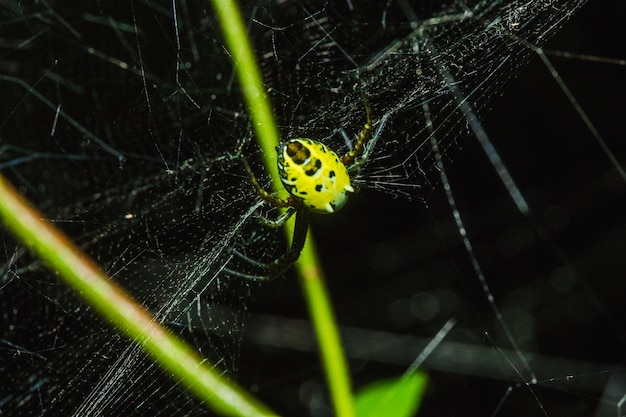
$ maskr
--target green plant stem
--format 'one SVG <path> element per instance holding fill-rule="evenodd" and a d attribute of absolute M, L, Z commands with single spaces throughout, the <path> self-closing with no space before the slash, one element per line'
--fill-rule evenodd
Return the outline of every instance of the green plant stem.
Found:
<path fill-rule="evenodd" d="M 273 193 L 285 192 L 277 172 L 275 147 L 279 144 L 279 136 L 268 99 L 242 17 L 234 0 L 212 0 L 227 45 L 232 57 L 250 114 L 258 143 L 262 150 L 266 171 L 271 174 Z M 306 242 L 296 266 L 304 294 L 314 326 L 327 379 L 337 416 L 350 417 L 355 415 L 348 368 L 341 344 L 338 329 L 313 240 L 309 232 Z M 292 240 L 294 226 L 293 221 L 288 221 L 284 228 L 288 241 Z"/>
<path fill-rule="evenodd" d="M 306 241 L 298 261 L 295 265 L 305 297 L 310 316 L 311 316 L 322 357 L 328 385 L 333 401 L 336 416 L 347 417 L 352 417 L 356 415 L 351 388 L 349 369 L 341 343 L 339 332 L 322 270 L 317 256 L 314 241 L 309 230 Z M 291 231 L 293 223 L 289 223 L 285 228 Z"/>
<path fill-rule="evenodd" d="M 247 37 L 247 32 L 235 0 L 211 0 L 213 5 L 234 65 L 247 107 L 250 113 L 256 140 L 261 148 L 266 171 L 273 174 L 277 172 L 277 155 L 275 149 L 279 142 L 279 132 L 274 119 L 271 107 L 254 54 Z M 276 192 L 285 190 L 278 175 L 271 175 L 272 183 L 272 189 Z"/>
<path fill-rule="evenodd" d="M 137 342 L 152 359 L 182 382 L 201 399 L 222 415 L 247 417 L 254 416 L 273 416 L 277 415 L 233 382 L 220 375 L 220 371 L 196 354 L 194 350 L 162 327 L 139 305 L 100 270 L 97 265 L 57 229 L 43 219 L 42 215 L 37 211 L 0 175 L 0 217 L 4 225 L 8 228 L 55 272 L 80 294 L 99 314 L 123 332 L 130 339 Z"/>

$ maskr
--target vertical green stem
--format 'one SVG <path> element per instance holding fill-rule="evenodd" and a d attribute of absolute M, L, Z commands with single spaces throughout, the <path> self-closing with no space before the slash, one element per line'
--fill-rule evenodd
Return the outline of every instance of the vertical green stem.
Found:
<path fill-rule="evenodd" d="M 317 255 L 313 238 L 308 232 L 307 240 L 296 265 L 302 289 L 304 293 L 308 308 L 314 327 L 324 366 L 327 381 L 333 401 L 336 416 L 347 417 L 355 417 L 355 412 L 351 388 L 349 369 L 341 343 L 339 331 L 321 267 Z"/>
<path fill-rule="evenodd" d="M 327 379 L 337 416 L 351 417 L 355 415 L 348 368 L 341 344 L 338 329 L 313 240 L 309 232 L 306 242 L 296 266 L 304 294 L 314 326 Z M 277 173 L 275 148 L 279 142 L 279 136 L 255 57 L 249 42 L 244 23 L 234 0 L 212 0 L 227 45 L 232 57 L 251 117 L 257 140 L 263 152 L 265 168 L 271 174 L 273 191 L 277 193 L 284 190 Z M 294 223 L 290 220 L 284 228 L 289 242 L 293 234 Z"/>
<path fill-rule="evenodd" d="M 256 136 L 256 140 L 262 150 L 266 172 L 271 173 L 272 187 L 275 192 L 284 189 L 277 173 L 277 155 L 275 149 L 279 142 L 279 133 L 273 115 L 271 107 L 253 51 L 248 40 L 246 29 L 236 3 L 234 0 L 212 0 L 213 5 L 235 68 L 247 107 L 248 107 Z"/>

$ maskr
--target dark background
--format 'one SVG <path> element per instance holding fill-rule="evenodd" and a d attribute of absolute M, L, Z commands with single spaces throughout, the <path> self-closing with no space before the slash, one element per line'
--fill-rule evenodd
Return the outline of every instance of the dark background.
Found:
<path fill-rule="evenodd" d="M 495 301 L 489 302 L 462 242 L 441 183 L 422 200 L 409 201 L 365 188 L 336 216 L 315 216 L 312 228 L 317 241 L 357 389 L 373 381 L 402 374 L 444 324 L 454 319 L 454 328 L 422 366 L 431 379 L 422 411 L 424 415 L 516 415 L 585 416 L 614 414 L 624 389 L 624 276 L 626 184 L 540 58 L 535 55 L 500 97 L 489 100 L 490 111 L 481 113 L 482 124 L 529 205 L 532 215 L 524 216 L 517 209 L 478 143 L 468 134 L 461 151 L 447 167 L 447 176 L 476 256 Z M 47 22 L 90 22 L 82 2 L 72 2 L 27 10 L 10 3 L 4 11 L 1 96 L 8 97 L 2 106 L 1 144 L 30 150 L 23 155 L 3 146 L 2 171 L 112 273 L 136 254 L 122 251 L 125 245 L 149 249 L 154 229 L 163 246 L 155 257 L 168 266 L 134 267 L 118 278 L 125 286 L 145 296 L 147 306 L 157 306 L 174 273 L 155 283 L 151 274 L 160 267 L 177 271 L 199 264 L 206 248 L 197 245 L 211 232 L 220 233 L 255 197 L 241 180 L 241 167 L 234 163 L 211 165 L 216 158 L 233 150 L 236 140 L 212 140 L 222 128 L 232 138 L 244 137 L 249 129 L 238 112 L 246 112 L 236 89 L 213 105 L 186 112 L 175 86 L 158 80 L 173 80 L 169 63 L 177 61 L 170 17 L 136 12 L 133 22 L 145 33 L 162 35 L 143 50 L 141 59 L 154 77 L 145 79 L 153 101 L 148 112 L 142 88 L 128 70 L 121 71 L 104 59 L 81 60 L 87 45 L 97 45 L 112 57 L 126 57 L 114 44 L 99 41 L 111 35 L 107 24 L 85 24 L 78 39 L 67 26 Z M 69 415 L 94 388 L 109 362 L 93 358 L 114 357 L 126 346 L 111 332 L 100 338 L 101 324 L 65 287 L 48 275 L 3 232 L 5 259 L 20 259 L 6 268 L 0 290 L 2 356 L 0 374 L 13 384 L 0 388 L 0 411 L 9 415 Z M 208 356 L 217 355 L 238 381 L 283 415 L 331 415 L 324 379 L 307 324 L 306 305 L 291 271 L 282 279 L 262 284 L 223 280 L 219 289 L 210 289 L 206 305 L 218 304 L 234 309 L 233 334 L 222 339 L 217 331 L 206 344 L 187 334 Z M 623 2 L 589 1 L 543 48 L 565 83 L 619 162 L 626 154 L 624 65 L 550 54 L 556 51 L 620 59 L 626 57 L 622 29 L 626 12 Z M 129 398 L 147 399 L 147 410 L 122 397 L 102 412 L 135 415 L 202 415 L 204 408 L 181 392 L 151 366 L 134 363 L 134 371 L 151 382 L 136 383 Z M 162 161 L 177 154 L 161 140 L 177 136 L 180 125 L 194 141 L 183 141 L 181 154 L 192 155 L 190 167 L 210 166 L 207 174 L 193 168 L 183 187 L 193 191 L 201 183 L 208 194 L 230 197 L 220 210 L 191 214 L 196 192 L 175 194 L 178 185 L 156 176 Z M 62 110 L 129 157 L 123 164 L 86 137 L 73 142 L 62 139 L 63 120 L 55 137 L 48 138 L 55 112 L 39 103 L 29 85 L 62 103 Z M 211 95 L 211 77 L 181 70 L 181 84 L 197 102 Z M 216 73 L 230 74 L 230 63 L 218 40 L 201 60 Z M 132 203 L 141 208 L 136 223 L 120 223 L 115 215 Z M 65 94 L 83 86 L 81 96 L 102 106 L 95 111 L 81 111 L 85 103 Z M 202 4 L 177 10 L 194 22 L 208 12 Z M 9 41 L 36 36 L 41 40 L 35 51 L 18 48 Z M 64 81 L 43 74 L 43 67 L 68 77 Z M 94 4 L 90 16 L 108 16 Z M 31 164 L 16 164 L 21 156 L 33 158 Z M 122 28 L 118 39 L 134 42 Z M 28 81 L 27 88 L 13 81 L 9 76 Z M 171 322 L 172 328 L 185 328 L 186 323 Z M 168 220 L 179 216 L 183 220 L 172 226 Z M 254 39 L 260 44 L 271 44 L 272 39 Z"/>
<path fill-rule="evenodd" d="M 430 372 L 431 383 L 424 405 L 423 415 L 604 415 L 617 409 L 616 398 L 605 398 L 607 404 L 599 404 L 609 380 L 622 387 L 625 338 L 624 285 L 625 215 L 624 183 L 540 58 L 535 56 L 484 117 L 484 127 L 531 208 L 532 221 L 520 214 L 476 140 L 470 140 L 448 170 L 450 183 L 478 259 L 506 323 L 522 351 L 545 356 L 546 362 L 532 362 L 540 381 L 533 385 L 523 367 L 518 369 L 524 379 L 510 375 L 511 364 L 503 362 L 495 369 L 486 370 L 477 357 L 451 371 L 447 356 L 427 361 L 427 367 L 447 370 Z M 496 349 L 512 349 L 495 317 L 461 242 L 441 186 L 426 201 L 426 206 L 366 190 L 351 199 L 347 207 L 337 216 L 314 218 L 314 228 L 340 324 L 423 338 L 412 352 L 398 340 L 388 341 L 390 350 L 396 354 L 397 363 L 390 365 L 388 356 L 371 353 L 371 361 L 359 358 L 360 343 L 347 336 L 357 387 L 379 378 L 401 375 L 431 336 L 452 316 L 458 321 L 449 339 L 485 346 L 491 353 L 480 352 L 480 358 L 494 362 L 503 361 Z M 624 124 L 618 115 L 625 106 L 624 66 L 547 55 L 569 89 L 620 162 L 626 152 Z M 248 379 L 262 391 L 275 394 L 279 405 L 323 394 L 323 380 L 316 357 L 302 353 L 293 357 L 286 350 L 244 343 L 242 370 L 256 370 Z M 626 16 L 623 4 L 590 2 L 543 48 L 547 51 L 561 51 L 618 58 L 626 54 L 620 38 L 620 20 Z M 306 317 L 306 308 L 294 279 L 263 287 L 257 294 L 254 311 L 290 317 Z M 441 303 L 433 312 L 420 305 L 435 300 Z M 547 238 L 538 237 L 535 221 L 548 233 Z M 266 377 L 278 370 L 273 382 Z M 560 359 L 572 359 L 572 363 L 560 364 Z M 259 359 L 259 348 L 268 355 Z"/>

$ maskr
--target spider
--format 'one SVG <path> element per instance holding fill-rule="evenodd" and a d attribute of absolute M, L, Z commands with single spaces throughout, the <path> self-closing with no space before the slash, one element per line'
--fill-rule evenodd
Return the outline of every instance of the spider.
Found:
<path fill-rule="evenodd" d="M 245 278 L 265 281 L 275 279 L 298 259 L 305 242 L 311 213 L 328 214 L 334 213 L 342 208 L 347 201 L 349 194 L 355 192 L 351 182 L 350 173 L 354 173 L 359 168 L 365 147 L 372 137 L 372 127 L 371 110 L 367 96 L 361 90 L 366 116 L 366 121 L 353 148 L 340 157 L 332 150 L 321 142 L 307 138 L 296 138 L 283 141 L 276 149 L 278 156 L 278 171 L 281 180 L 289 195 L 286 199 L 282 199 L 268 192 L 260 185 L 247 160 L 243 158 L 243 163 L 252 184 L 261 198 L 277 207 L 288 209 L 275 221 L 264 219 L 265 223 L 274 227 L 279 227 L 295 213 L 296 217 L 291 246 L 287 252 L 272 262 L 267 264 L 251 259 L 239 252 L 235 252 L 239 257 L 263 270 L 267 274 L 257 276 L 229 270 L 230 272 Z"/>

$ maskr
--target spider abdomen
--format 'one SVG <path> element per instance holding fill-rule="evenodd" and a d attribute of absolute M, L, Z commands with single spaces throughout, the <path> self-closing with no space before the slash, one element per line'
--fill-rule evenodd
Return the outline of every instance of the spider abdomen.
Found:
<path fill-rule="evenodd" d="M 278 170 L 283 184 L 289 193 L 300 201 L 311 210 L 317 213 L 327 214 L 335 212 L 344 206 L 350 193 L 354 192 L 346 166 L 340 160 L 336 153 L 320 142 L 305 138 L 295 138 L 287 141 L 277 148 L 278 156 Z"/>

